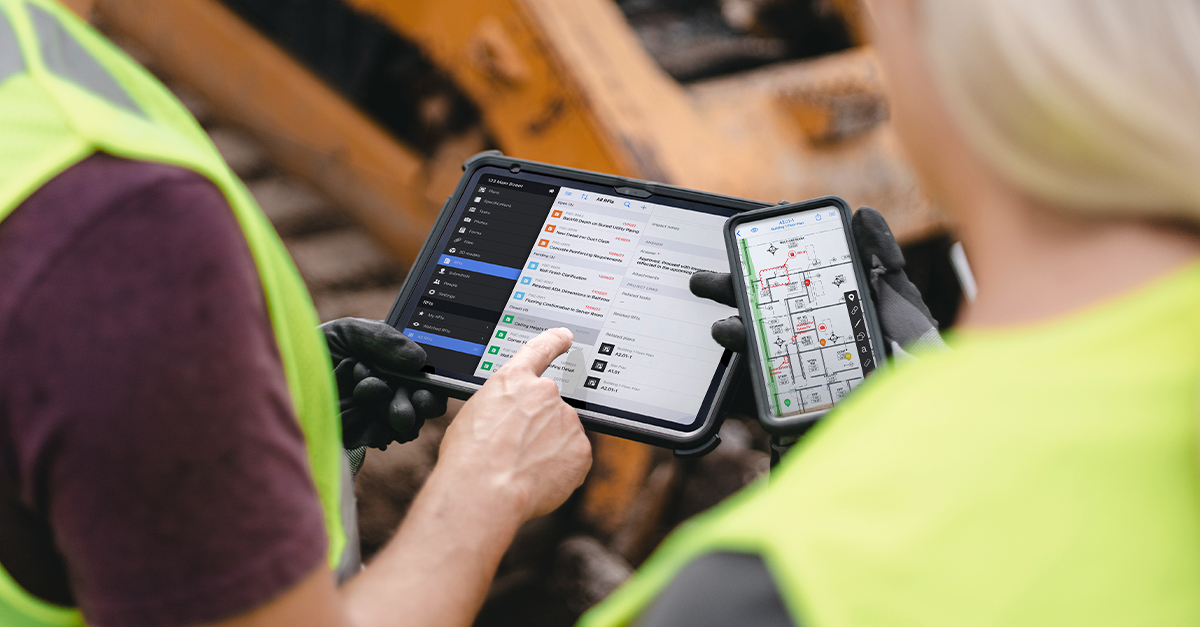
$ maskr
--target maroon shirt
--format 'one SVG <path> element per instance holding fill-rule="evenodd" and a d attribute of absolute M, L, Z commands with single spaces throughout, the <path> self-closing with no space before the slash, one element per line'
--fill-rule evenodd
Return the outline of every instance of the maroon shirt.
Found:
<path fill-rule="evenodd" d="M 79 605 L 88 621 L 108 627 L 190 624 L 232 617 L 278 596 L 323 563 L 326 544 L 321 510 L 308 471 L 303 440 L 293 413 L 255 267 L 239 227 L 219 190 L 198 174 L 172 167 L 94 155 L 48 182 L 0 224 L 0 563 L 28 590 L 45 599 Z"/>

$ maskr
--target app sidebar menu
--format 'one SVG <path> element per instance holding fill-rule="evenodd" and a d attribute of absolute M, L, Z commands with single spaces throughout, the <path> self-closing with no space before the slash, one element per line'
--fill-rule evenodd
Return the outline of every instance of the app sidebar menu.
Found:
<path fill-rule="evenodd" d="M 427 284 L 422 287 L 418 306 L 405 326 L 404 333 L 425 348 L 431 364 L 460 372 L 474 372 L 519 278 L 530 249 L 535 245 L 558 191 L 556 186 L 492 175 L 484 175 L 467 196 L 465 211 L 449 227 L 451 236 L 436 260 L 436 267 Z"/>

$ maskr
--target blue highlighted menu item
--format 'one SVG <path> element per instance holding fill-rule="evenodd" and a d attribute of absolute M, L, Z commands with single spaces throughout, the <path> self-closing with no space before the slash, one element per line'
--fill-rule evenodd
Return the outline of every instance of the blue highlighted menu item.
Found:
<path fill-rule="evenodd" d="M 440 252 L 424 272 L 417 305 L 397 326 L 425 348 L 430 366 L 457 372 L 474 372 L 483 366 L 481 360 L 506 307 L 513 302 L 514 292 L 525 268 L 536 271 L 538 264 L 528 259 L 559 190 L 557 186 L 482 172 L 472 185 L 473 193 L 461 196 L 439 244 Z M 527 281 L 525 290 L 532 289 L 532 281 Z"/>
<path fill-rule="evenodd" d="M 434 346 L 472 355 L 483 355 L 485 349 L 484 345 L 420 331 L 416 331 L 412 329 L 405 329 L 404 334 L 414 341 L 420 343 Z"/>
<path fill-rule="evenodd" d="M 474 260 L 459 257 L 450 255 L 442 255 L 439 260 L 439 265 L 450 267 L 457 268 L 512 280 L 516 280 L 520 275 L 520 269 Z"/>

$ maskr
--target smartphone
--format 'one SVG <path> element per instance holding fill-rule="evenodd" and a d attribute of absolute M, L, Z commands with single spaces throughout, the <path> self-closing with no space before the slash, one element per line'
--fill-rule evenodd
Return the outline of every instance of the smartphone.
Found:
<path fill-rule="evenodd" d="M 729 219 L 725 226 L 725 238 L 739 311 L 747 327 L 748 357 L 760 421 L 766 430 L 779 436 L 801 431 L 829 411 L 884 363 L 877 317 L 869 293 L 866 274 L 851 236 L 851 211 L 844 200 L 832 196 L 745 212 Z"/>

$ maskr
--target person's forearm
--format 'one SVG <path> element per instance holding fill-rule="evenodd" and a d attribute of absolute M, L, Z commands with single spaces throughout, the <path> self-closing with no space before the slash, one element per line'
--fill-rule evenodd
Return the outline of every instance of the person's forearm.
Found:
<path fill-rule="evenodd" d="M 331 571 L 324 562 L 282 595 L 258 607 L 210 625 L 222 627 L 468 627 L 482 605 L 499 563 L 522 522 L 554 511 L 582 484 L 591 465 L 591 447 L 575 410 L 561 399 L 556 382 L 542 376 L 551 363 L 571 347 L 574 338 L 568 329 L 549 329 L 528 342 L 462 407 L 443 435 L 437 464 L 394 537 L 367 569 L 338 590 Z"/>
<path fill-rule="evenodd" d="M 519 502 L 505 486 L 483 486 L 475 477 L 464 477 L 460 471 L 440 468 L 435 469 L 416 499 L 396 535 L 366 569 L 343 587 L 342 592 L 351 624 L 357 626 L 457 627 L 471 625 L 484 599 L 499 562 L 521 523 Z"/>

